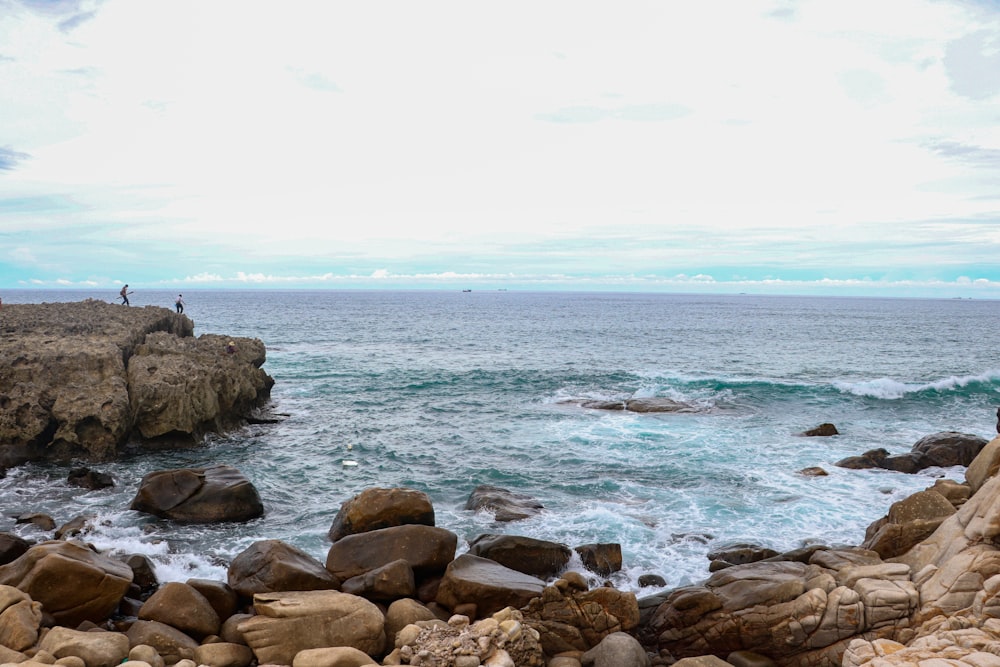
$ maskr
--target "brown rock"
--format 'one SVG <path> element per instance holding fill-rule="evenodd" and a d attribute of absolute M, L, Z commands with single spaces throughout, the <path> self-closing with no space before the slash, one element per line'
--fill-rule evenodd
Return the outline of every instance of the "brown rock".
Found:
<path fill-rule="evenodd" d="M 219 616 L 206 598 L 194 588 L 186 584 L 178 582 L 168 582 L 160 587 L 140 608 L 138 616 L 139 620 L 157 621 L 178 629 L 198 640 L 218 633 L 221 625 Z"/>
<path fill-rule="evenodd" d="M 199 645 L 197 641 L 176 628 L 159 622 L 139 620 L 131 624 L 126 634 L 132 647 L 142 644 L 153 647 L 166 663 L 171 665 L 183 659 L 193 659 L 195 652 Z"/>
<path fill-rule="evenodd" d="M 255 595 L 254 607 L 257 614 L 240 624 L 239 628 L 260 664 L 290 665 L 297 652 L 308 649 L 346 646 L 355 648 L 369 655 L 381 654 L 385 644 L 382 612 L 371 602 L 357 596 L 335 591 L 306 591 Z"/>
<path fill-rule="evenodd" d="M 468 551 L 470 555 L 486 558 L 523 573 L 542 578 L 558 575 L 567 565 L 572 553 L 568 547 L 562 544 L 528 537 L 511 535 L 481 534 L 470 542 Z"/>
<path fill-rule="evenodd" d="M 343 537 L 332 545 L 327 555 L 326 568 L 341 582 L 397 560 L 405 560 L 419 577 L 441 573 L 453 559 L 457 545 L 457 535 L 442 528 L 420 525 L 402 525 Z"/>
<path fill-rule="evenodd" d="M 800 435 L 808 437 L 827 437 L 840 434 L 839 432 L 834 424 L 830 423 L 823 423 L 818 426 L 803 432 Z"/>
<path fill-rule="evenodd" d="M 391 603 L 386 611 L 384 627 L 389 646 L 394 646 L 397 633 L 408 625 L 423 621 L 431 621 L 436 619 L 434 613 L 424 605 L 414 599 L 400 599 Z"/>
<path fill-rule="evenodd" d="M 546 586 L 542 580 L 506 567 L 494 561 L 463 553 L 448 565 L 438 590 L 436 601 L 447 608 L 453 609 L 460 604 L 473 603 L 477 605 L 477 614 L 481 619 L 506 607 L 521 608 L 534 598 L 540 595 Z"/>
<path fill-rule="evenodd" d="M 379 665 L 369 655 L 356 649 L 348 647 L 332 647 L 328 648 L 307 649 L 299 652 L 293 660 L 292 667 L 362 667 L 370 665 Z"/>
<path fill-rule="evenodd" d="M 25 553 L 30 548 L 31 543 L 25 539 L 11 533 L 4 532 L 0 532 L 0 566 L 9 563 L 15 560 Z"/>
<path fill-rule="evenodd" d="M 592 543 L 578 546 L 574 548 L 586 569 L 599 575 L 606 577 L 622 569 L 622 558 L 621 545 L 616 543 Z"/>
<path fill-rule="evenodd" d="M 254 594 L 281 591 L 296 591 L 338 589 L 341 582 L 318 561 L 301 550 L 279 540 L 261 540 L 253 544 L 234 558 L 228 570 L 228 585 L 239 595 L 245 598 L 252 598 Z"/>
<path fill-rule="evenodd" d="M 34 601 L 24 592 L 11 586 L 3 585 L 0 589 L 0 645 L 4 646 L 16 651 L 24 651 L 32 647 L 38 639 L 42 618 L 42 607 L 40 603 Z"/>
<path fill-rule="evenodd" d="M 33 546 L 17 560 L 0 567 L 0 584 L 12 585 L 28 594 L 33 600 L 41 603 L 46 613 L 51 615 L 58 624 L 73 627 L 86 620 L 99 623 L 107 619 L 114 611 L 128 590 L 132 580 L 132 571 L 124 564 L 96 553 L 81 544 L 70 541 L 52 541 Z"/>
<path fill-rule="evenodd" d="M 263 515 L 263 504 L 256 489 L 240 471 L 228 465 L 218 465 L 206 468 L 191 468 L 157 471 L 145 475 L 129 508 L 184 523 L 209 523 L 229 521 L 246 521 Z"/>
<path fill-rule="evenodd" d="M 46 633 L 39 644 L 39 649 L 45 651 L 59 659 L 74 656 L 83 660 L 87 667 L 112 667 L 119 664 L 128 656 L 130 645 L 126 635 L 116 632 L 82 632 L 63 627 L 55 627 Z"/>
<path fill-rule="evenodd" d="M 397 560 L 347 580 L 342 585 L 343 592 L 361 596 L 371 600 L 388 601 L 411 597 L 416 594 L 415 576 L 411 567 L 405 560 Z"/>
<path fill-rule="evenodd" d="M 463 509 L 479 512 L 483 510 L 492 512 L 496 521 L 506 522 L 529 518 L 538 514 L 544 508 L 539 502 L 529 496 L 491 485 L 480 485 L 472 491 Z"/>
<path fill-rule="evenodd" d="M 343 503 L 328 533 L 329 538 L 333 542 L 348 535 L 395 526 L 410 524 L 435 526 L 434 511 L 429 497 L 425 493 L 407 488 L 370 488 L 351 498 Z"/>
<path fill-rule="evenodd" d="M 248 646 L 241 644 L 218 642 L 200 645 L 195 651 L 193 660 L 199 665 L 209 665 L 213 667 L 246 667 L 254 661 L 254 654 Z"/>
<path fill-rule="evenodd" d="M 208 600 L 220 619 L 227 619 L 235 613 L 239 605 L 239 598 L 237 593 L 225 582 L 203 579 L 190 579 L 185 582 Z"/>
<path fill-rule="evenodd" d="M 591 590 L 580 590 L 571 586 L 563 586 L 557 581 L 555 585 L 546 587 L 542 595 L 531 600 L 524 610 L 525 621 L 539 633 L 541 642 L 546 654 L 551 655 L 573 651 L 586 651 L 596 646 L 607 636 L 616 632 L 629 632 L 638 627 L 640 618 L 639 604 L 634 594 L 607 587 L 598 587 Z"/>

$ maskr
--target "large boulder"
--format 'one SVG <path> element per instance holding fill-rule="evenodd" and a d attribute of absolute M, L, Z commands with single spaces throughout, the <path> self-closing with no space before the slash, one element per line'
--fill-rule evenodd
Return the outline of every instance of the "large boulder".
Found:
<path fill-rule="evenodd" d="M 496 521 L 505 522 L 529 518 L 536 515 L 543 509 L 543 505 L 532 497 L 492 485 L 485 484 L 477 486 L 471 493 L 463 509 L 477 512 L 484 511 L 492 513 Z"/>
<path fill-rule="evenodd" d="M 509 535 L 482 534 L 472 540 L 469 544 L 468 554 L 487 558 L 517 571 L 541 578 L 546 578 L 558 574 L 568 565 L 572 552 L 568 547 L 562 544 L 523 536 Z"/>
<path fill-rule="evenodd" d="M 457 535 L 443 528 L 421 525 L 402 525 L 345 536 L 332 544 L 327 556 L 325 567 L 342 582 L 398 560 L 404 560 L 418 577 L 442 573 L 454 557 L 457 546 Z"/>
<path fill-rule="evenodd" d="M 492 560 L 468 554 L 462 554 L 448 565 L 437 592 L 436 601 L 447 608 L 453 610 L 460 605 L 475 605 L 477 618 L 482 618 L 507 607 L 521 608 L 534 598 L 540 595 L 545 587 L 544 581 L 504 566 Z"/>
<path fill-rule="evenodd" d="M 809 562 L 765 561 L 730 567 L 713 574 L 703 585 L 675 589 L 656 610 L 649 624 L 659 650 L 666 650 L 677 659 L 711 654 L 723 658 L 736 651 L 750 651 L 771 657 L 778 665 L 837 665 L 848 644 L 855 636 L 888 637 L 909 627 L 911 615 L 917 610 L 920 596 L 910 577 L 911 569 L 903 563 L 884 563 L 874 552 L 857 549 L 837 550 L 814 551 Z"/>
<path fill-rule="evenodd" d="M 84 621 L 103 622 L 114 612 L 132 583 L 132 570 L 125 564 L 95 552 L 83 545 L 73 541 L 50 541 L 32 547 L 18 559 L 0 567 L 0 584 L 14 586 L 27 594 L 61 625 L 75 627 Z"/>
<path fill-rule="evenodd" d="M 55 627 L 45 634 L 38 648 L 59 659 L 72 656 L 82 659 L 87 667 L 112 667 L 123 662 L 129 653 L 130 646 L 128 637 L 124 633 L 114 632 L 84 632 L 62 627 Z"/>
<path fill-rule="evenodd" d="M 278 591 L 296 591 L 338 589 L 341 585 L 337 578 L 326 569 L 322 563 L 301 550 L 279 540 L 261 540 L 253 544 L 234 558 L 228 570 L 228 584 L 240 596 L 249 599 L 258 593 L 268 593 Z"/>
<path fill-rule="evenodd" d="M 887 516 L 875 522 L 868 527 L 862 547 L 876 552 L 885 560 L 902 554 L 932 534 L 945 519 L 955 513 L 955 508 L 949 500 L 933 489 L 928 489 L 912 495 L 892 505 Z"/>
<path fill-rule="evenodd" d="M 343 503 L 328 533 L 329 539 L 333 542 L 348 535 L 395 526 L 410 524 L 435 526 L 435 517 L 433 507 L 429 497 L 426 493 L 407 488 L 371 488 L 363 491 Z"/>
<path fill-rule="evenodd" d="M 230 338 L 212 334 L 204 334 L 196 339 L 191 337 L 182 338 L 165 333 L 155 333 L 147 336 L 143 344 L 138 346 L 128 365 L 128 383 L 135 428 L 144 439 L 175 438 L 185 442 L 198 439 L 204 433 L 222 431 L 240 423 L 268 399 L 274 381 L 260 367 L 265 359 L 264 345 L 259 339 L 235 338 L 236 353 L 228 353 L 227 348 Z"/>
<path fill-rule="evenodd" d="M 379 655 L 385 647 L 384 616 L 375 604 L 357 596 L 335 591 L 305 591 L 255 595 L 254 601 L 255 615 L 239 624 L 238 628 L 253 651 L 259 664 L 291 665 L 296 654 L 303 650 L 341 646 L 352 647 L 370 655 Z"/>
<path fill-rule="evenodd" d="M 262 501 L 255 487 L 239 470 L 227 465 L 218 465 L 206 468 L 190 468 L 156 471 L 149 473 L 142 478 L 138 491 L 129 508 L 184 523 L 211 523 L 229 521 L 247 521 L 261 516 L 264 510 Z"/>
<path fill-rule="evenodd" d="M 3 584 L 0 588 L 0 645 L 16 651 L 25 651 L 34 645 L 38 638 L 42 619 L 42 608 L 41 604 L 32 600 L 29 595 L 14 587 Z"/>
<path fill-rule="evenodd" d="M 221 620 L 209 600 L 191 586 L 178 582 L 167 582 L 149 597 L 139 610 L 138 617 L 141 620 L 157 621 L 174 627 L 199 640 L 211 635 L 217 635 L 221 626 Z"/>

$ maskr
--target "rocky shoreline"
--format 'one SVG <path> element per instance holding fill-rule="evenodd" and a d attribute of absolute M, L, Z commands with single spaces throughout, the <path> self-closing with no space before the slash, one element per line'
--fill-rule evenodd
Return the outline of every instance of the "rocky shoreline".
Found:
<path fill-rule="evenodd" d="M 748 667 L 885 667 L 889 665 L 1000 667 L 1000 442 L 947 433 L 920 441 L 909 455 L 889 457 L 877 449 L 840 464 L 908 471 L 928 465 L 966 465 L 965 483 L 944 480 L 895 504 L 856 547 L 820 545 L 783 554 L 749 547 L 714 556 L 706 581 L 644 597 L 616 589 L 602 580 L 623 565 L 615 544 L 566 545 L 513 535 L 481 535 L 459 555 L 458 535 L 435 525 L 434 508 L 425 493 L 405 488 L 371 488 L 346 501 L 331 518 L 330 547 L 324 563 L 279 540 L 259 540 L 231 560 L 226 579 L 159 583 L 146 556 L 101 553 L 87 543 L 88 524 L 83 516 L 54 531 L 57 538 L 32 545 L 11 534 L 0 534 L 0 665 L 196 667 L 416 665 L 446 667 L 623 667 L 679 664 Z M 226 337 L 194 336 L 191 320 L 161 308 L 134 309 L 98 302 L 3 307 L 0 317 L 0 460 L 10 466 L 26 460 L 111 459 L 126 450 L 191 444 L 204 434 L 242 423 L 266 402 L 273 381 L 262 371 L 264 345 L 253 339 L 236 339 L 232 354 Z M 179 522 L 246 521 L 262 510 L 259 494 L 239 471 L 221 464 L 210 468 L 157 471 L 143 478 L 131 508 Z M 480 487 L 465 506 L 514 523 L 541 507 L 531 499 L 494 487 Z M 571 559 L 586 571 L 569 569 Z"/>
<path fill-rule="evenodd" d="M 35 460 L 113 460 L 129 448 L 137 449 L 196 444 L 206 433 L 228 430 L 243 422 L 268 401 L 273 381 L 261 368 L 265 360 L 265 348 L 261 340 L 210 335 L 193 336 L 194 324 L 187 316 L 157 307 L 132 308 L 94 300 L 73 303 L 5 304 L 0 312 L 0 466 L 7 467 Z"/>

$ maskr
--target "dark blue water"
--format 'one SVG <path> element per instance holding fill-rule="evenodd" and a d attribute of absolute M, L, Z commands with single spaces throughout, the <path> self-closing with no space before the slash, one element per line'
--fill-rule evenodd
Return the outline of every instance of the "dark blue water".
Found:
<path fill-rule="evenodd" d="M 883 515 L 890 504 L 944 476 L 962 479 L 963 469 L 932 469 L 919 475 L 836 469 L 833 462 L 878 446 L 901 454 L 922 436 L 948 429 L 993 437 L 1000 394 L 1000 364 L 989 334 L 1000 326 L 1000 303 L 994 301 L 580 293 L 319 291 L 188 291 L 184 295 L 196 332 L 259 337 L 269 348 L 265 369 L 276 379 L 273 408 L 288 419 L 212 439 L 197 450 L 156 455 L 105 466 L 120 482 L 115 490 L 82 494 L 64 487 L 65 469 L 31 465 L 0 482 L 5 508 L 49 512 L 62 522 L 82 512 L 96 512 L 104 523 L 91 538 L 98 545 L 152 554 L 164 579 L 224 578 L 225 563 L 256 539 L 281 538 L 325 560 L 327 531 L 341 502 L 367 487 L 404 485 L 428 492 L 435 504 L 438 524 L 460 534 L 460 546 L 482 532 L 517 533 L 576 545 L 604 541 L 622 543 L 626 570 L 614 581 L 628 589 L 643 572 L 659 572 L 671 587 L 706 577 L 706 552 L 740 540 L 784 551 L 808 543 L 861 543 L 866 525 Z M 241 526 L 177 527 L 126 510 L 140 477 L 151 469 L 229 463 L 246 472 L 265 498 L 266 517 Z M 506 525 L 462 509 L 470 491 L 482 482 L 500 485 L 536 497 L 547 509 L 538 518 Z M 697 414 L 644 415 L 583 409 L 579 400 L 667 397 L 699 407 Z M 2 294 L 6 303 L 102 298 L 113 301 L 115 293 L 21 291 Z M 132 305 L 172 306 L 176 292 L 136 290 Z M 795 434 L 829 420 L 842 432 L 835 438 L 802 438 Z M 805 477 L 798 470 L 821 465 L 829 477 Z"/>

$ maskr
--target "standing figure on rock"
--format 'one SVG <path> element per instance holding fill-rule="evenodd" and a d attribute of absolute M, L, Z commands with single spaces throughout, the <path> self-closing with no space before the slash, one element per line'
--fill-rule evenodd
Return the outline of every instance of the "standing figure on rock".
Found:
<path fill-rule="evenodd" d="M 184 309 L 184 302 L 181 294 L 179 294 L 176 300 L 175 305 L 177 313 L 183 313 Z"/>
<path fill-rule="evenodd" d="M 122 304 L 127 306 L 131 305 L 126 295 L 133 293 L 128 290 L 128 284 L 125 284 L 120 291 L 120 297 L 122 300 Z"/>

